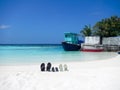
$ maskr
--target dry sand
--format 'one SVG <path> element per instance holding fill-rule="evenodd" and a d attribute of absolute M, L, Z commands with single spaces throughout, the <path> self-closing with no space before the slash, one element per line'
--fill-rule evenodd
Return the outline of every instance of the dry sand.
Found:
<path fill-rule="evenodd" d="M 69 71 L 59 72 L 41 72 L 39 67 L 40 65 L 41 64 L 31 65 L 23 65 L 5 66 L 0 66 L 0 90 L 120 90 L 120 55 L 110 59 L 102 60 L 91 61 L 79 62 L 63 62 L 60 64 L 67 64 L 68 66 Z M 53 66 L 57 66 L 61 63 L 53 63 L 52 62 Z"/>

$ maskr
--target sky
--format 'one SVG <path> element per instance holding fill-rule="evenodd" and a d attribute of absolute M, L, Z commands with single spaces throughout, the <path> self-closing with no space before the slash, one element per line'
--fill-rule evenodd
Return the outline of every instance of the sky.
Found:
<path fill-rule="evenodd" d="M 64 39 L 64 32 L 69 32 L 80 33 L 80 29 L 81 31 L 83 29 L 85 25 L 89 25 L 93 26 L 98 21 L 99 21 L 104 18 L 107 18 L 113 15 L 116 15 L 120 17 L 120 0 L 0 0 L 0 44 L 60 44 Z M 82 39 L 82 37 L 79 38 Z"/>

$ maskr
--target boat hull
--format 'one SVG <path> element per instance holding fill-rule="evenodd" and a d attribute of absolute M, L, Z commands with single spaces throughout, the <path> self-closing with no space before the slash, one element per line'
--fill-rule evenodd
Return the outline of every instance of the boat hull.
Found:
<path fill-rule="evenodd" d="M 96 45 L 83 45 L 81 51 L 90 52 L 100 52 L 104 51 L 103 47 L 99 45 L 94 46 Z"/>
<path fill-rule="evenodd" d="M 89 52 L 102 52 L 104 50 L 102 49 L 83 49 L 80 51 Z"/>
<path fill-rule="evenodd" d="M 79 43 L 79 45 L 77 44 L 71 44 L 66 42 L 62 42 L 62 45 L 65 51 L 76 51 L 80 50 L 81 46 Z"/>

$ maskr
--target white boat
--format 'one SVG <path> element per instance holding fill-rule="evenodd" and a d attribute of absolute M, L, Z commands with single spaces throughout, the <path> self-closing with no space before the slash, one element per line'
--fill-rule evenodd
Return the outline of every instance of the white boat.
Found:
<path fill-rule="evenodd" d="M 82 47 L 81 51 L 92 52 L 100 52 L 104 50 L 103 47 L 103 45 L 95 45 L 87 44 L 83 44 Z"/>

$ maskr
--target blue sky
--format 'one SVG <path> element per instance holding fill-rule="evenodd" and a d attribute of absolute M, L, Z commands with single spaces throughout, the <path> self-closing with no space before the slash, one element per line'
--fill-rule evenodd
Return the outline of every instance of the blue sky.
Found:
<path fill-rule="evenodd" d="M 72 32 L 79 33 L 80 31 L 84 26 L 85 25 L 89 25 L 89 23 L 92 27 L 95 23 L 103 18 L 106 18 L 111 16 L 114 15 L 120 16 L 120 0 L 0 0 L 0 44 L 45 44 L 50 43 L 48 44 L 55 43 L 53 44 L 57 43 L 57 44 L 61 43 L 64 39 L 64 32 Z"/>

